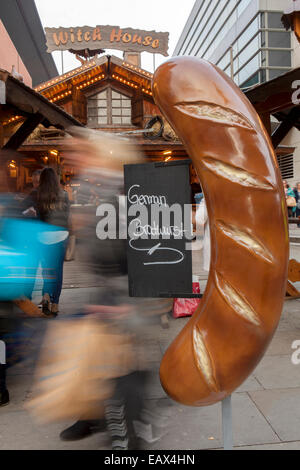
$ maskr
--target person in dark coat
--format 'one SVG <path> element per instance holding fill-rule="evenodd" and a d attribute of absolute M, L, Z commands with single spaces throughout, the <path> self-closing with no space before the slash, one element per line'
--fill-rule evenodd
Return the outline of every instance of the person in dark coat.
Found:
<path fill-rule="evenodd" d="M 44 168 L 40 176 L 40 181 L 37 193 L 37 202 L 36 206 L 37 212 L 37 217 L 42 221 L 57 227 L 57 231 L 48 234 L 50 239 L 43 241 L 48 245 L 47 254 L 42 260 L 43 276 L 44 281 L 42 307 L 44 314 L 50 316 L 56 316 L 59 310 L 59 300 L 62 288 L 63 276 L 63 265 L 68 236 L 70 203 L 67 192 L 61 189 L 57 176 L 53 168 Z"/>

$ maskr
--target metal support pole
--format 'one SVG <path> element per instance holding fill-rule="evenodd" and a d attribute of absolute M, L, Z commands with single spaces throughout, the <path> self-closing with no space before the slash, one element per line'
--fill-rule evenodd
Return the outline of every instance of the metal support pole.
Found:
<path fill-rule="evenodd" d="M 64 68 L 63 55 L 63 51 L 61 51 L 61 61 L 62 71 L 62 75 L 64 72 Z"/>
<path fill-rule="evenodd" d="M 153 54 L 153 74 L 155 71 L 156 66 L 155 61 L 155 54 Z"/>
<path fill-rule="evenodd" d="M 232 419 L 232 412 L 231 399 L 231 394 L 222 401 L 222 424 L 223 440 L 223 444 L 224 450 L 232 450 L 233 448 L 233 442 Z"/>

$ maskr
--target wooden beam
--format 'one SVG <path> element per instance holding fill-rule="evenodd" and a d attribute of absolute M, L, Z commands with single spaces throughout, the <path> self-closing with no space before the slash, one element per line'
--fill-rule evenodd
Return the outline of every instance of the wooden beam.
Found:
<path fill-rule="evenodd" d="M 268 113 L 264 113 L 260 114 L 260 117 L 269 135 L 271 135 L 271 124 L 270 113 L 266 112 Z"/>
<path fill-rule="evenodd" d="M 292 285 L 290 281 L 287 281 L 286 292 L 285 300 L 286 298 L 286 300 L 299 298 L 300 297 L 300 293 L 296 288 L 296 287 Z"/>
<path fill-rule="evenodd" d="M 272 142 L 275 149 L 288 133 L 291 129 L 297 122 L 300 116 L 300 111 L 298 107 L 294 107 L 287 116 L 280 124 L 274 132 L 273 131 L 272 138 Z"/>
<path fill-rule="evenodd" d="M 5 150 L 9 149 L 13 150 L 17 150 L 32 132 L 44 118 L 40 113 L 34 114 L 26 120 L 10 138 L 3 148 Z"/>

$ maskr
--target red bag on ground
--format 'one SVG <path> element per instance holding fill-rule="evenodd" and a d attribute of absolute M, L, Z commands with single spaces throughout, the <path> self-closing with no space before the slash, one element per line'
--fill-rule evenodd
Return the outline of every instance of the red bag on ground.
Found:
<path fill-rule="evenodd" d="M 200 298 L 176 298 L 174 299 L 173 308 L 173 316 L 174 318 L 178 318 L 187 316 L 191 316 L 197 308 L 201 300 Z M 192 285 L 192 289 L 193 293 L 198 294 L 200 294 L 200 286 L 199 282 L 193 282 Z"/>

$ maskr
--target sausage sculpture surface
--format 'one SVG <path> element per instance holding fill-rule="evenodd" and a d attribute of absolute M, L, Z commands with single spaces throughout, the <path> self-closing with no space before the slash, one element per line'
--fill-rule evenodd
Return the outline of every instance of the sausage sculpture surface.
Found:
<path fill-rule="evenodd" d="M 288 230 L 285 199 L 279 170 L 270 140 L 255 110 L 241 91 L 226 74 L 210 63 L 197 58 L 177 57 L 169 60 L 159 67 L 154 75 L 152 86 L 155 101 L 184 144 L 200 180 L 205 197 L 209 219 L 211 238 L 211 264 L 206 290 L 198 309 L 167 350 L 161 362 L 160 377 L 163 388 L 175 400 L 186 405 L 199 406 L 212 404 L 223 399 L 238 387 L 254 369 L 263 355 L 274 333 L 280 318 L 286 286 L 288 259 Z"/>

